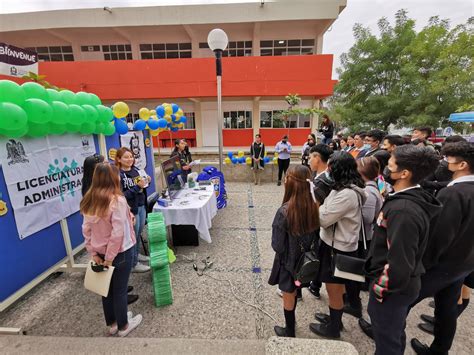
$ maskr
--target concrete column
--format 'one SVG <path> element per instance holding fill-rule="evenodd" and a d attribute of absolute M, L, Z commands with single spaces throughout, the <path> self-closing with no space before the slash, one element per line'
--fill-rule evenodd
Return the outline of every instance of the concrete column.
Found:
<path fill-rule="evenodd" d="M 254 135 L 258 133 L 259 133 L 260 127 L 260 99 L 259 97 L 255 97 L 253 101 L 252 114 L 252 123 L 253 131 Z"/>
<path fill-rule="evenodd" d="M 315 133 L 319 128 L 319 116 L 318 114 L 314 114 L 311 121 L 311 132 Z M 318 99 L 313 99 L 312 108 L 319 109 L 320 107 L 320 100 Z"/>
<path fill-rule="evenodd" d="M 202 127 L 202 114 L 201 103 L 199 102 L 194 102 L 195 123 L 196 135 L 196 145 L 197 147 L 201 147 L 203 146 Z"/>
<path fill-rule="evenodd" d="M 134 41 L 136 40 L 132 41 L 131 41 L 132 57 L 133 60 L 140 60 L 141 58 L 139 45 L 138 41 Z"/>
<path fill-rule="evenodd" d="M 260 26 L 261 26 L 259 22 L 255 22 L 254 26 L 252 42 L 252 56 L 260 56 Z"/>
<path fill-rule="evenodd" d="M 75 43 L 71 43 L 74 59 L 74 61 L 82 61 L 83 59 L 82 54 L 81 47 L 79 44 Z"/>
<path fill-rule="evenodd" d="M 315 49 L 316 50 L 315 54 L 322 54 L 323 50 L 323 34 L 319 34 L 316 38 Z"/>

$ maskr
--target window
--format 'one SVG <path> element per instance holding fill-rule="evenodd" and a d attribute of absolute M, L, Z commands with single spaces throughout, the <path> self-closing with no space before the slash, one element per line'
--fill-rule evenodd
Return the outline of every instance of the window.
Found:
<path fill-rule="evenodd" d="M 286 118 L 281 115 L 281 111 L 273 111 L 260 111 L 260 127 L 265 128 L 309 128 L 310 124 L 311 116 L 309 115 L 297 114 L 299 115 L 292 115 Z"/>
<path fill-rule="evenodd" d="M 102 45 L 102 51 L 104 54 L 104 59 L 107 60 L 131 60 L 132 58 L 132 54 L 131 45 L 129 44 L 120 44 L 118 45 Z"/>
<path fill-rule="evenodd" d="M 192 48 L 191 43 L 156 43 L 154 44 L 140 44 L 141 59 L 165 59 L 188 58 L 192 58 Z"/>
<path fill-rule="evenodd" d="M 223 57 L 230 57 L 247 56 L 251 56 L 252 54 L 252 41 L 232 41 L 228 43 L 228 45 L 227 49 L 223 51 Z M 208 44 L 206 42 L 202 42 L 199 44 L 199 48 L 209 48 Z"/>
<path fill-rule="evenodd" d="M 39 61 L 74 61 L 74 57 L 72 49 L 72 46 L 53 46 L 49 47 L 30 47 L 25 49 L 30 50 L 37 52 Z"/>
<path fill-rule="evenodd" d="M 131 124 L 135 123 L 135 121 L 139 119 L 139 114 L 137 114 L 129 113 L 126 117 L 126 122 L 129 123 L 133 123 Z"/>
<path fill-rule="evenodd" d="M 241 129 L 252 128 L 252 111 L 228 111 L 223 113 L 224 121 L 224 129 Z"/>
<path fill-rule="evenodd" d="M 187 119 L 187 121 L 185 124 L 183 129 L 195 129 L 195 113 L 193 112 L 185 112 L 184 115 Z"/>
<path fill-rule="evenodd" d="M 100 46 L 98 45 L 89 45 L 85 46 L 81 46 L 81 51 L 84 52 L 96 52 L 100 51 Z"/>
<path fill-rule="evenodd" d="M 260 42 L 261 51 L 260 54 L 262 56 L 276 56 L 297 55 L 301 55 L 314 54 L 315 39 L 293 39 L 291 40 L 264 40 Z"/>

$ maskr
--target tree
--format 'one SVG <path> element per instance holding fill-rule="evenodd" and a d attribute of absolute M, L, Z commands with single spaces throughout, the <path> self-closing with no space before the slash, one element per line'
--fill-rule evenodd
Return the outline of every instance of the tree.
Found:
<path fill-rule="evenodd" d="M 332 102 L 334 111 L 340 115 L 343 124 L 354 129 L 381 128 L 385 130 L 392 124 L 399 126 L 413 126 L 423 124 L 436 126 L 458 107 L 472 101 L 473 93 L 472 83 L 473 79 L 472 59 L 474 55 L 473 18 L 469 19 L 467 23 L 450 29 L 448 22 L 433 16 L 426 27 L 417 34 L 415 30 L 415 22 L 407 16 L 407 10 L 399 10 L 395 16 L 395 26 L 391 25 L 386 18 L 379 19 L 378 26 L 380 33 L 378 37 L 372 34 L 369 29 L 359 24 L 354 25 L 353 31 L 356 41 L 352 48 L 341 56 L 341 66 L 338 70 L 340 77 Z"/>

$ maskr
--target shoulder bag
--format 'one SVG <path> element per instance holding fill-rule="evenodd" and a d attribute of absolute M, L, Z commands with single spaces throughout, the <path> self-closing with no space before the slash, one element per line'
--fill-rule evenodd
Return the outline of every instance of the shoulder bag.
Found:
<path fill-rule="evenodd" d="M 303 253 L 299 259 L 295 269 L 295 284 L 300 287 L 303 284 L 307 284 L 314 280 L 317 276 L 319 272 L 320 266 L 320 262 L 317 256 L 318 252 L 314 250 L 315 243 L 315 239 L 314 237 L 309 251 L 305 252 L 304 248 L 302 243 L 300 241 L 300 246 L 302 253 Z"/>

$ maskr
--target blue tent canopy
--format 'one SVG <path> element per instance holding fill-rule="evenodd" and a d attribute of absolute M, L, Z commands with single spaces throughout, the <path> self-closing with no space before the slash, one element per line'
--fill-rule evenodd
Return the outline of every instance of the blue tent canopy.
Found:
<path fill-rule="evenodd" d="M 468 111 L 470 112 L 455 113 L 451 114 L 449 118 L 449 121 L 454 122 L 467 122 L 474 123 L 474 111 Z"/>

